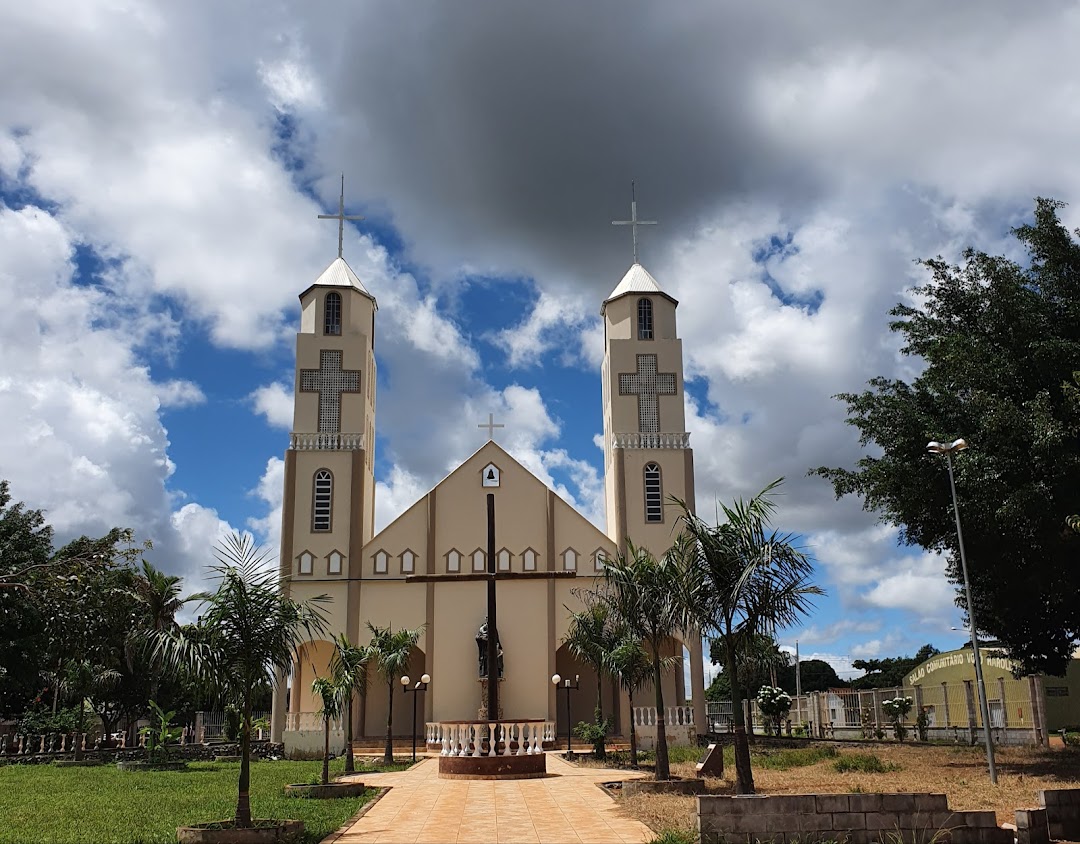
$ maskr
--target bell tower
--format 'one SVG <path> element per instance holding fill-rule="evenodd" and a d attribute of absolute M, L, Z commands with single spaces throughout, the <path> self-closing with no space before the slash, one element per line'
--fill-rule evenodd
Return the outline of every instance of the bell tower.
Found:
<path fill-rule="evenodd" d="M 283 589 L 301 600 L 324 594 L 331 598 L 325 609 L 331 629 L 343 631 L 353 643 L 359 639 L 361 548 L 373 536 L 375 487 L 373 463 L 376 375 L 374 347 L 376 302 L 341 255 L 343 222 L 348 218 L 341 209 L 338 215 L 319 215 L 339 220 L 339 255 L 300 296 L 301 313 L 296 342 L 293 424 L 284 463 L 281 545 L 279 561 Z M 285 726 L 285 677 L 276 679 L 271 733 L 278 741 Z M 289 708 L 296 711 L 303 688 L 294 690 Z"/>
<path fill-rule="evenodd" d="M 672 495 L 694 508 L 694 480 L 693 457 L 685 424 L 682 344 L 676 329 L 676 300 L 662 290 L 649 271 L 636 261 L 600 308 L 605 327 L 605 354 L 602 366 L 607 533 L 625 554 L 627 539 L 660 557 L 672 544 L 678 508 L 669 502 Z"/>

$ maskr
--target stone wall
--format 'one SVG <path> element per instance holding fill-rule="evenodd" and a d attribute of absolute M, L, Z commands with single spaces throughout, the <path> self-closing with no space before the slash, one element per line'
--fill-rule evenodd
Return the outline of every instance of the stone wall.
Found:
<path fill-rule="evenodd" d="M 1046 810 L 1046 818 L 1050 838 L 1057 840 L 1080 841 L 1080 789 L 1057 789 L 1053 790 L 1040 790 L 1039 800 Z"/>
<path fill-rule="evenodd" d="M 995 813 L 991 811 L 952 812 L 948 808 L 946 796 L 940 794 L 857 793 L 768 796 L 699 796 L 698 801 L 698 826 L 702 844 L 741 844 L 773 841 L 779 844 L 828 840 L 844 841 L 848 844 L 886 844 L 899 838 L 906 842 L 925 844 L 937 837 L 937 841 L 951 840 L 952 844 L 1013 844 L 1013 833 L 997 826 Z"/>
<path fill-rule="evenodd" d="M 239 743 L 212 743 L 205 744 L 169 745 L 169 760 L 198 761 L 212 761 L 215 756 L 236 755 L 240 754 Z M 144 760 L 147 755 L 144 748 L 91 749 L 85 750 L 82 755 L 85 759 L 96 760 L 106 763 Z M 74 759 L 74 752 L 51 753 L 0 754 L 0 765 L 9 764 L 48 764 L 54 761 Z M 267 741 L 252 741 L 250 749 L 251 759 L 282 758 L 285 753 L 282 744 L 273 744 Z M 319 756 L 321 759 L 321 746 Z"/>

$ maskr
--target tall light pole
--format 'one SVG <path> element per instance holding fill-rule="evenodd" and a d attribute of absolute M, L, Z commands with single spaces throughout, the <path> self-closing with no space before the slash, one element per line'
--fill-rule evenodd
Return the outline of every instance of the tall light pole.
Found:
<path fill-rule="evenodd" d="M 418 693 L 426 691 L 431 680 L 430 675 L 424 673 L 416 684 L 410 689 L 411 680 L 408 675 L 404 675 L 400 679 L 401 684 L 405 693 L 413 693 L 412 744 L 412 762 L 416 763 L 416 737 L 417 707 Z"/>
<path fill-rule="evenodd" d="M 926 446 L 930 452 L 945 456 L 947 462 L 965 592 L 973 653 L 977 686 L 988 763 L 990 782 L 997 784 L 996 765 L 990 725 L 988 702 L 985 686 L 978 642 L 974 605 L 971 593 L 956 492 L 953 467 L 951 458 L 953 454 L 966 449 L 968 445 L 964 439 L 958 439 L 948 444 L 932 441 Z"/>

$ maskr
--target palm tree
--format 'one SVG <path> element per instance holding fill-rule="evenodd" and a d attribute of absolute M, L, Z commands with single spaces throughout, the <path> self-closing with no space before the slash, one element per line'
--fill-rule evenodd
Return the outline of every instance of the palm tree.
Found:
<path fill-rule="evenodd" d="M 204 599 L 203 612 L 194 628 L 158 632 L 153 656 L 167 670 L 189 669 L 195 677 L 207 682 L 225 701 L 238 707 L 241 714 L 240 738 L 241 760 L 234 826 L 244 828 L 252 826 L 250 802 L 250 750 L 253 694 L 275 672 L 288 675 L 298 647 L 321 634 L 326 624 L 318 603 L 328 600 L 325 595 L 301 603 L 283 593 L 267 552 L 255 545 L 249 535 L 232 534 L 215 548 L 217 589 Z"/>
<path fill-rule="evenodd" d="M 689 628 L 691 619 L 687 609 L 697 604 L 694 569 L 687 565 L 687 541 L 681 536 L 659 561 L 649 552 L 628 542 L 626 555 L 620 555 L 604 568 L 605 586 L 603 598 L 609 605 L 619 624 L 631 634 L 644 641 L 651 653 L 652 675 L 657 713 L 656 780 L 670 779 L 670 770 L 665 725 L 662 683 L 663 659 L 661 655 L 663 646 L 675 635 Z"/>
<path fill-rule="evenodd" d="M 327 785 L 329 781 L 329 750 L 330 720 L 341 716 L 343 705 L 343 693 L 349 693 L 336 683 L 333 678 L 318 677 L 312 681 L 311 688 L 313 694 L 320 698 L 322 705 L 319 714 L 323 716 L 324 726 L 324 748 L 321 781 L 321 785 Z"/>
<path fill-rule="evenodd" d="M 346 755 L 345 760 L 345 771 L 351 773 L 355 771 L 353 747 L 353 710 L 354 694 L 364 700 L 367 688 L 367 666 L 371 654 L 369 647 L 352 645 L 343 633 L 335 641 L 335 648 L 331 664 L 331 670 L 335 681 L 342 690 L 344 701 Z"/>
<path fill-rule="evenodd" d="M 370 655 L 388 685 L 388 699 L 386 739 L 384 754 L 384 762 L 388 764 L 393 762 L 392 728 L 394 691 L 398 680 L 405 672 L 413 649 L 423 634 L 424 625 L 413 629 L 403 628 L 394 633 L 389 625 L 385 628 L 378 627 L 368 622 L 367 626 L 373 635 L 368 647 Z"/>
<path fill-rule="evenodd" d="M 602 759 L 606 757 L 604 734 L 599 731 L 605 727 L 602 700 L 603 681 L 608 668 L 608 655 L 617 642 L 612 621 L 610 607 L 593 593 L 585 592 L 580 594 L 586 608 L 579 611 L 570 611 L 570 621 L 567 633 L 563 640 L 569 652 L 581 662 L 593 668 L 597 679 L 597 696 L 594 715 L 599 737 L 596 747 L 596 756 Z"/>
<path fill-rule="evenodd" d="M 627 693 L 630 706 L 630 748 L 631 768 L 638 768 L 636 731 L 633 713 L 633 695 L 648 681 L 653 671 L 652 659 L 641 639 L 625 631 L 612 650 L 607 654 L 608 668 L 611 673 L 618 678 L 621 688 Z"/>
<path fill-rule="evenodd" d="M 191 600 L 204 600 L 207 596 L 202 593 L 180 598 L 182 577 L 164 574 L 145 559 L 142 562 L 142 570 L 136 573 L 134 579 L 134 596 L 146 613 L 145 624 L 152 632 L 173 631 L 178 627 L 174 616 Z"/>
<path fill-rule="evenodd" d="M 738 672 L 740 652 L 747 648 L 755 635 L 767 630 L 790 626 L 810 610 L 811 596 L 824 594 L 822 590 L 808 581 L 814 567 L 806 555 L 795 546 L 793 536 L 769 531 L 769 520 L 777 507 L 772 496 L 784 479 L 771 483 L 747 502 L 739 498 L 732 506 L 721 505 L 724 521 L 714 527 L 709 525 L 692 513 L 683 501 L 675 501 L 684 510 L 680 518 L 696 545 L 695 563 L 703 588 L 698 591 L 693 613 L 701 629 L 713 631 L 720 636 L 724 657 L 724 670 L 730 681 L 736 765 L 736 794 L 753 794 L 754 787 Z"/>
<path fill-rule="evenodd" d="M 75 740 L 75 761 L 82 760 L 82 741 L 79 737 L 85 735 L 85 708 L 86 699 L 110 688 L 120 679 L 121 675 L 117 670 L 93 663 L 84 659 L 68 663 L 61 676 L 59 684 L 60 691 L 79 701 L 78 725 Z"/>

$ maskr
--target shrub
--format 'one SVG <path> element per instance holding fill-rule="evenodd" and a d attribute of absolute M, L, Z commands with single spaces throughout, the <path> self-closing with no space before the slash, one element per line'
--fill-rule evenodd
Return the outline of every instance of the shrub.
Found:
<path fill-rule="evenodd" d="M 697 836 L 690 831 L 673 828 L 667 828 L 662 831 L 648 843 L 651 844 L 697 844 Z"/>
<path fill-rule="evenodd" d="M 791 709 L 792 699 L 782 688 L 765 685 L 760 688 L 757 695 L 758 708 L 766 719 L 766 732 L 772 731 L 778 737 L 781 733 L 781 724 Z"/>
<path fill-rule="evenodd" d="M 881 705 L 884 712 L 890 717 L 893 728 L 894 737 L 901 742 L 906 736 L 907 730 L 903 725 L 906 717 L 911 710 L 913 705 L 912 697 L 898 697 L 883 701 Z"/>
<path fill-rule="evenodd" d="M 833 765 L 836 771 L 842 773 L 848 772 L 871 773 L 885 773 L 898 770 L 898 766 L 883 762 L 877 755 L 869 753 L 854 753 L 841 756 L 834 761 Z"/>
<path fill-rule="evenodd" d="M 594 722 L 579 722 L 574 728 L 573 733 L 582 740 L 593 745 L 594 755 L 598 758 L 603 758 L 605 751 L 605 739 L 612 722 L 608 720 L 604 720 L 598 724 Z"/>
<path fill-rule="evenodd" d="M 1072 747 L 1080 747 L 1080 732 L 1066 732 L 1063 737 L 1065 745 Z"/>

